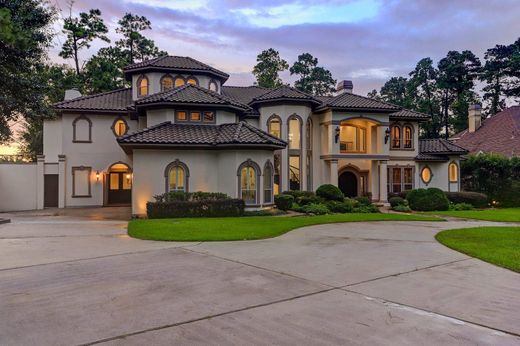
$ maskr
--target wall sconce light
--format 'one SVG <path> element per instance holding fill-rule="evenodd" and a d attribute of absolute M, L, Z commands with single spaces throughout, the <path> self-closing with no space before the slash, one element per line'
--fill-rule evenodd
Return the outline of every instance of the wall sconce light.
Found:
<path fill-rule="evenodd" d="M 100 172 L 98 171 L 96 171 L 96 180 L 99 181 L 100 179 Z"/>
<path fill-rule="evenodd" d="M 126 181 L 127 179 L 127 184 L 130 184 L 132 175 L 128 173 L 125 175 Z"/>
<path fill-rule="evenodd" d="M 340 135 L 340 128 L 338 125 L 335 129 L 335 143 L 339 143 L 338 142 Z"/>
<path fill-rule="evenodd" d="M 385 131 L 385 144 L 387 144 L 388 140 L 389 140 L 391 131 L 390 130 L 388 127 Z"/>

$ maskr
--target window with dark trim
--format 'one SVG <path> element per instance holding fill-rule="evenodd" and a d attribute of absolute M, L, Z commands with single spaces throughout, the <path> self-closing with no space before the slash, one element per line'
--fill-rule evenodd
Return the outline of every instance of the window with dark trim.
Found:
<path fill-rule="evenodd" d="M 173 88 L 174 86 L 174 80 L 170 75 L 166 75 L 161 78 L 161 91 L 165 91 Z"/>
<path fill-rule="evenodd" d="M 190 176 L 188 166 L 184 163 L 177 159 L 169 164 L 167 166 L 165 170 L 166 192 L 188 192 L 189 174 Z"/>
<path fill-rule="evenodd" d="M 259 184 L 260 168 L 253 160 L 248 160 L 239 166 L 238 172 L 238 176 L 239 198 L 243 199 L 246 205 L 255 205 L 259 204 L 258 201 L 260 188 Z"/>
<path fill-rule="evenodd" d="M 176 113 L 176 121 L 180 123 L 209 123 L 214 124 L 216 121 L 216 116 L 214 111 L 189 110 L 177 110 Z"/>
<path fill-rule="evenodd" d="M 392 148 L 400 148 L 401 146 L 401 129 L 399 126 L 395 125 L 393 126 L 392 127 L 391 133 L 392 135 L 391 144 Z"/>
<path fill-rule="evenodd" d="M 401 124 L 396 123 L 391 126 L 391 149 L 412 150 L 414 147 L 414 127 L 410 124 L 401 125 Z"/>
<path fill-rule="evenodd" d="M 269 204 L 273 202 L 273 167 L 270 161 L 267 161 L 264 167 L 263 177 L 264 201 L 265 204 Z"/>
<path fill-rule="evenodd" d="M 413 146 L 413 131 L 411 126 L 407 125 L 403 127 L 404 137 L 404 148 L 409 149 L 411 149 Z"/>
<path fill-rule="evenodd" d="M 423 183 L 427 185 L 430 183 L 433 176 L 433 174 L 429 166 L 425 166 L 421 169 L 421 173 L 420 176 Z"/>
<path fill-rule="evenodd" d="M 182 86 L 186 84 L 186 83 L 185 79 L 181 76 L 176 76 L 174 80 L 174 87 L 177 87 L 175 88 Z"/>
<path fill-rule="evenodd" d="M 73 129 L 73 143 L 92 143 L 92 122 L 87 116 L 82 115 L 74 119 L 72 123 Z"/>
<path fill-rule="evenodd" d="M 288 161 L 288 176 L 289 190 L 302 190 L 301 182 L 302 160 L 302 120 L 300 116 L 293 114 L 287 119 L 287 129 L 288 133 L 287 136 L 289 144 L 288 147 L 289 160 Z"/>
<path fill-rule="evenodd" d="M 199 82 L 197 78 L 193 76 L 190 76 L 186 78 L 186 83 L 192 85 L 197 85 L 198 87 L 199 83 Z"/>
<path fill-rule="evenodd" d="M 210 80 L 208 85 L 208 89 L 211 91 L 218 92 L 218 85 L 216 81 L 214 80 Z"/>
<path fill-rule="evenodd" d="M 278 115 L 274 114 L 269 117 L 267 124 L 268 133 L 273 136 L 279 138 L 281 138 L 281 129 L 282 123 L 281 119 Z"/>
<path fill-rule="evenodd" d="M 459 179 L 458 177 L 459 175 L 457 162 L 453 161 L 449 164 L 449 182 L 452 183 L 457 183 Z"/>
<path fill-rule="evenodd" d="M 72 167 L 72 198 L 91 198 L 91 182 L 90 182 L 92 167 L 81 166 L 77 167 Z"/>
<path fill-rule="evenodd" d="M 393 166 L 387 168 L 387 185 L 389 193 L 397 193 L 412 190 L 414 187 L 414 167 Z"/>
<path fill-rule="evenodd" d="M 125 119 L 121 117 L 117 117 L 119 118 L 116 118 L 111 128 L 113 132 L 116 137 L 120 137 L 124 135 L 128 132 L 128 125 Z"/>
<path fill-rule="evenodd" d="M 137 93 L 138 97 L 140 97 L 147 96 L 149 93 L 149 81 L 147 77 L 143 75 L 144 76 L 140 76 L 137 81 Z"/>
<path fill-rule="evenodd" d="M 281 176 L 282 178 L 281 171 L 281 151 L 276 151 L 274 155 L 274 168 L 273 191 L 274 195 L 278 195 L 281 191 Z"/>

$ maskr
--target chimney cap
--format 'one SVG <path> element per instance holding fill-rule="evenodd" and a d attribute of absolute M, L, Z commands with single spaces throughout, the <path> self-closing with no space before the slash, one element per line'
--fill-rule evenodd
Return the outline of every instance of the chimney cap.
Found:
<path fill-rule="evenodd" d="M 470 104 L 468 108 L 470 110 L 481 110 L 481 105 L 476 103 L 472 104 Z"/>
<path fill-rule="evenodd" d="M 343 80 L 338 83 L 336 88 L 337 90 L 338 91 L 346 89 L 348 90 L 352 90 L 353 88 L 353 82 L 350 80 Z"/>

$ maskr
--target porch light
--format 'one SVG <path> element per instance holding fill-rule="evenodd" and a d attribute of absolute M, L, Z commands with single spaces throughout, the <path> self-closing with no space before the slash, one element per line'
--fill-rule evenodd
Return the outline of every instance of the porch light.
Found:
<path fill-rule="evenodd" d="M 99 181 L 100 179 L 100 172 L 98 171 L 96 171 L 96 180 Z"/>
<path fill-rule="evenodd" d="M 335 143 L 338 143 L 338 140 L 340 136 L 340 128 L 338 125 L 335 129 Z"/>
<path fill-rule="evenodd" d="M 385 143 L 386 145 L 390 137 L 391 132 L 390 128 L 387 128 L 385 131 Z"/>

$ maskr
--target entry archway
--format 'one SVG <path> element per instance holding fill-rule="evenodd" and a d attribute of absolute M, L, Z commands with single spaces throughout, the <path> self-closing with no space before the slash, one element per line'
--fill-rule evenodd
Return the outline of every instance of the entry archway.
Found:
<path fill-rule="evenodd" d="M 341 173 L 338 178 L 338 186 L 343 193 L 346 197 L 356 197 L 358 194 L 358 177 L 351 171 L 348 170 Z"/>
<path fill-rule="evenodd" d="M 106 198 L 107 205 L 131 205 L 132 187 L 132 181 L 133 177 L 131 168 L 125 163 L 121 162 L 113 163 L 107 170 L 106 179 L 106 192 L 107 200 Z"/>

